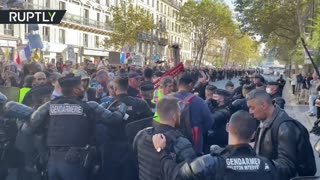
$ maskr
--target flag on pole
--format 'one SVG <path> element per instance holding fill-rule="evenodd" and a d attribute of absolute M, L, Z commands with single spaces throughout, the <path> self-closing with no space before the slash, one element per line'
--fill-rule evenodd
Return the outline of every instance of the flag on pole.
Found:
<path fill-rule="evenodd" d="M 9 52 L 8 48 L 5 48 L 4 53 L 3 54 L 5 58 L 8 58 L 9 56 Z"/>
<path fill-rule="evenodd" d="M 122 51 L 120 54 L 120 63 L 124 63 L 126 58 L 125 55 L 124 51 L 123 53 Z"/>
<path fill-rule="evenodd" d="M 35 61 L 39 61 L 40 59 L 40 55 L 37 49 L 32 53 L 32 59 Z"/>
<path fill-rule="evenodd" d="M 19 56 L 20 52 L 18 52 L 15 59 L 15 63 L 19 65 L 21 64 L 20 55 Z"/>
<path fill-rule="evenodd" d="M 29 44 L 28 43 L 24 49 L 23 48 L 25 55 L 25 56 L 28 60 L 31 56 L 31 52 Z"/>

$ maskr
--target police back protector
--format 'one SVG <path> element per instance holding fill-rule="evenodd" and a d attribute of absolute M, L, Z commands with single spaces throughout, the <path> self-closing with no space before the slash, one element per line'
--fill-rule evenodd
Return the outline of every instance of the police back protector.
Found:
<path fill-rule="evenodd" d="M 51 102 L 50 107 L 50 120 L 47 138 L 47 145 L 50 147 L 83 147 L 88 144 L 89 144 L 92 139 L 94 124 L 94 120 L 91 114 L 90 107 L 86 103 L 74 98 L 63 97 L 58 99 Z"/>
<path fill-rule="evenodd" d="M 225 151 L 221 152 L 221 156 L 225 159 L 225 171 L 224 180 L 245 180 L 249 179 L 270 180 L 275 180 L 277 175 L 275 171 L 274 166 L 270 161 L 263 157 L 256 155 L 253 149 L 249 148 L 248 149 L 248 150 L 253 152 L 249 153 L 240 153 L 238 150 L 234 151 Z M 241 149 L 245 148 L 242 147 Z"/>

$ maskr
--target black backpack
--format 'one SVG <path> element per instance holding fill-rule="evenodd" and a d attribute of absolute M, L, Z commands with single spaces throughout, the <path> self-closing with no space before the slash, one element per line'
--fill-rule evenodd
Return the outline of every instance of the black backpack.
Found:
<path fill-rule="evenodd" d="M 271 130 L 271 136 L 273 144 L 274 149 L 277 150 L 278 144 L 278 132 L 279 128 L 282 123 L 290 121 L 294 123 L 300 130 L 301 131 L 301 135 L 298 142 L 297 153 L 297 160 L 295 161 L 295 165 L 299 176 L 312 176 L 316 173 L 317 169 L 316 168 L 315 159 L 312 146 L 311 147 L 309 133 L 307 129 L 298 121 L 289 117 L 287 118 L 289 119 L 280 119 L 276 121 L 274 121 L 272 126 L 273 126 Z M 284 111 L 279 112 L 284 114 Z M 277 152 L 273 153 L 277 155 Z"/>
<path fill-rule="evenodd" d="M 183 104 L 183 107 L 180 107 L 183 109 L 180 109 L 181 113 L 179 130 L 188 140 L 194 144 L 193 133 L 191 122 L 190 109 L 190 103 L 192 100 L 196 95 L 192 94 L 190 95 L 189 95 L 185 98 L 184 99 L 180 99 L 180 103 Z"/>

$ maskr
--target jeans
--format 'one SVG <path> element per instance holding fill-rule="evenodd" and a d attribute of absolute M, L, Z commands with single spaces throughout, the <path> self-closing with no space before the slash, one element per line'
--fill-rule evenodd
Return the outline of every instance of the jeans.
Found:
<path fill-rule="evenodd" d="M 295 94 L 296 86 L 297 85 L 292 85 L 292 93 Z"/>
<path fill-rule="evenodd" d="M 315 114 L 316 114 L 316 107 L 314 106 L 314 102 L 317 97 L 317 95 L 310 95 L 309 98 L 309 112 Z"/>
<path fill-rule="evenodd" d="M 68 163 L 62 160 L 56 160 L 58 161 L 52 160 L 50 160 L 48 164 L 48 172 L 49 180 L 87 180 L 87 173 L 85 169 L 79 164 L 74 164 Z"/>

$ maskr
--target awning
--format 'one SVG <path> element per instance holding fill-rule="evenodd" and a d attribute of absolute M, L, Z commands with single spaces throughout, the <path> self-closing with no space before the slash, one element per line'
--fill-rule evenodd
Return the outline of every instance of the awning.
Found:
<path fill-rule="evenodd" d="M 109 56 L 109 52 L 104 50 L 92 49 L 83 49 L 83 55 L 96 56 L 100 56 L 104 57 Z"/>
<path fill-rule="evenodd" d="M 43 47 L 42 51 L 49 52 L 58 53 L 62 53 L 67 47 L 67 45 L 61 44 L 57 44 L 45 42 L 43 42 Z"/>

